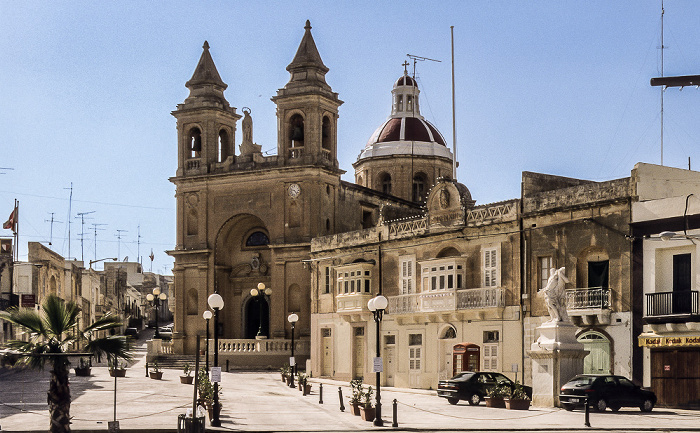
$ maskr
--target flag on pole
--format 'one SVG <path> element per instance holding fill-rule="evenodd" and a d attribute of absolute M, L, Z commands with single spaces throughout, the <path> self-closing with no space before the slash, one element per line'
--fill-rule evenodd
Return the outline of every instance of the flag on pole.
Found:
<path fill-rule="evenodd" d="M 151 252 L 149 256 L 149 257 L 151 261 L 151 263 L 154 259 L 154 254 L 152 249 Z"/>
<path fill-rule="evenodd" d="M 10 215 L 8 219 L 3 225 L 3 229 L 12 229 L 14 233 L 16 226 L 17 207 L 15 207 Z"/>

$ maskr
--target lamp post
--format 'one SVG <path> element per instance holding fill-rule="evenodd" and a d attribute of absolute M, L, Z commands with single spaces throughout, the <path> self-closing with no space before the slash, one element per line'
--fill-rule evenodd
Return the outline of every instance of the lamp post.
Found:
<path fill-rule="evenodd" d="M 203 317 L 206 321 L 206 346 L 205 350 L 206 350 L 205 364 L 205 368 L 208 373 L 209 370 L 209 337 L 210 339 L 209 330 L 209 321 L 212 317 L 212 313 L 209 309 L 203 312 Z"/>
<path fill-rule="evenodd" d="M 117 258 L 101 258 L 103 259 L 94 260 L 90 260 L 89 263 L 89 268 L 92 269 L 92 265 L 99 262 L 108 260 L 117 261 Z"/>
<path fill-rule="evenodd" d="M 262 339 L 266 337 L 263 333 L 262 327 L 263 323 L 263 304 L 266 295 L 269 296 L 272 294 L 272 289 L 268 287 L 266 288 L 265 284 L 261 282 L 262 283 L 258 283 L 257 287 L 250 290 L 251 297 L 258 298 L 259 308 L 259 328 L 255 339 Z"/>
<path fill-rule="evenodd" d="M 388 299 L 380 294 L 368 301 L 368 308 L 373 314 L 376 325 L 376 358 L 381 361 L 380 354 L 380 324 L 384 312 L 388 305 Z M 381 372 L 381 368 L 375 368 L 376 372 L 376 413 L 374 421 L 374 426 L 383 426 L 383 421 L 381 418 L 381 394 L 380 390 Z"/>
<path fill-rule="evenodd" d="M 208 304 L 210 308 L 214 310 L 214 328 L 214 363 L 213 367 L 218 367 L 218 316 L 219 310 L 223 308 L 224 304 L 223 298 L 218 293 L 214 293 L 208 297 Z M 220 412 L 220 407 L 218 395 L 218 381 L 214 381 L 214 397 L 213 418 L 210 424 L 214 427 L 220 427 L 221 423 L 219 418 Z"/>
<path fill-rule="evenodd" d="M 296 364 L 294 356 L 295 345 L 294 344 L 294 335 L 295 325 L 299 318 L 297 314 L 293 313 L 288 316 L 288 321 L 291 325 L 291 333 L 292 337 L 291 348 L 291 352 L 290 365 L 292 366 L 291 371 L 291 378 L 289 386 L 293 388 L 294 386 L 294 376 L 296 372 Z"/>
<path fill-rule="evenodd" d="M 167 299 L 167 295 L 165 293 L 161 293 L 160 288 L 157 287 L 153 289 L 152 294 L 147 294 L 146 299 L 154 304 L 155 312 L 155 333 L 154 338 L 158 339 L 160 335 L 159 333 L 158 324 L 159 320 L 158 315 L 158 311 L 159 305 L 161 301 L 165 301 Z"/>

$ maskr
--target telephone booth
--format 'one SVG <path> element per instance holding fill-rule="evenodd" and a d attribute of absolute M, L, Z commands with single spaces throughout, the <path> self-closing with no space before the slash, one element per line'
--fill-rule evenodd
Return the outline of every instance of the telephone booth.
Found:
<path fill-rule="evenodd" d="M 453 376 L 454 376 L 463 371 L 470 371 L 475 372 L 479 371 L 480 361 L 480 346 L 472 343 L 461 343 L 455 345 L 453 348 Z"/>

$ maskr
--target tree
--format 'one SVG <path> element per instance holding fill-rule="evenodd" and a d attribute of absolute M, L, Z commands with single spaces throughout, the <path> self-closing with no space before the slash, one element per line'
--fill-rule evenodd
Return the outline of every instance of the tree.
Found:
<path fill-rule="evenodd" d="M 71 399 L 69 387 L 69 353 L 79 351 L 93 355 L 120 358 L 127 360 L 131 358 L 125 337 L 117 336 L 97 337 L 97 332 L 116 328 L 122 325 L 121 318 L 114 314 L 108 313 L 94 323 L 80 330 L 78 321 L 81 310 L 75 302 L 66 302 L 55 295 L 49 295 L 44 300 L 39 311 L 28 308 L 13 308 L 0 313 L 1 318 L 17 325 L 24 330 L 29 337 L 27 341 L 14 340 L 7 343 L 8 347 L 21 353 L 19 362 L 37 369 L 43 369 L 48 362 L 51 368 L 51 374 L 47 398 L 50 415 L 49 433 L 70 433 L 70 409 Z"/>

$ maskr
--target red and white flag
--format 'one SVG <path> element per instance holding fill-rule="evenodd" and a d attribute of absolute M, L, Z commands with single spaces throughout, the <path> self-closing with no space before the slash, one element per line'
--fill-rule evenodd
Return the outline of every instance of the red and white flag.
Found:
<path fill-rule="evenodd" d="M 149 256 L 150 260 L 152 261 L 154 260 L 154 256 L 153 251 L 152 249 L 151 252 Z"/>
<path fill-rule="evenodd" d="M 12 229 L 14 233 L 17 220 L 16 222 L 17 212 L 17 207 L 15 207 L 8 219 L 3 225 L 3 229 Z"/>

